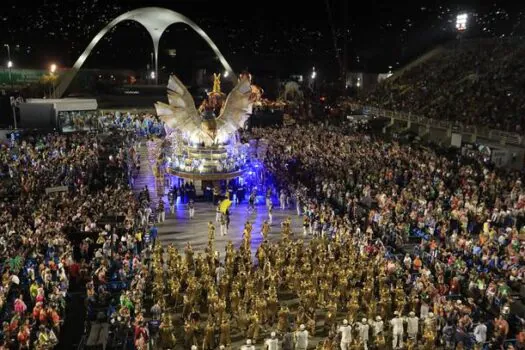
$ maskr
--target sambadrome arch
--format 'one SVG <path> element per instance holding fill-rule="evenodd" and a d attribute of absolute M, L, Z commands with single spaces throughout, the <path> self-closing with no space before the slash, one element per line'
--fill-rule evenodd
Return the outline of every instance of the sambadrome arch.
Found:
<path fill-rule="evenodd" d="M 57 96 L 62 97 L 70 84 L 93 49 L 106 33 L 122 21 L 130 20 L 140 23 L 147 30 L 151 37 L 153 42 L 155 65 L 155 78 L 158 79 L 158 54 L 160 38 L 166 29 L 171 25 L 177 23 L 183 23 L 189 26 L 204 39 L 215 53 L 226 71 L 233 77 L 234 73 L 231 67 L 215 44 L 205 32 L 195 23 L 181 14 L 168 9 L 155 7 L 148 7 L 134 10 L 125 13 L 117 17 L 102 29 L 91 41 L 84 51 L 77 60 L 71 70 L 63 76 L 56 90 Z"/>

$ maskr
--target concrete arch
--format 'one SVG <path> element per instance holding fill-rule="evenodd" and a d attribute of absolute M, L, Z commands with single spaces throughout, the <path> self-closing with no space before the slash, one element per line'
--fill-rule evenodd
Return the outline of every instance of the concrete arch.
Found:
<path fill-rule="evenodd" d="M 65 92 L 83 64 L 93 49 L 106 33 L 122 21 L 130 20 L 138 22 L 147 30 L 153 40 L 156 80 L 158 83 L 158 52 L 160 39 L 165 30 L 171 25 L 177 23 L 183 23 L 189 26 L 205 40 L 218 57 L 225 70 L 231 75 L 234 76 L 233 70 L 211 38 L 198 25 L 188 18 L 181 14 L 168 9 L 156 7 L 148 7 L 134 10 L 124 13 L 113 20 L 100 31 L 92 40 L 77 60 L 71 70 L 62 78 L 60 83 L 56 89 L 57 96 L 62 97 Z"/>

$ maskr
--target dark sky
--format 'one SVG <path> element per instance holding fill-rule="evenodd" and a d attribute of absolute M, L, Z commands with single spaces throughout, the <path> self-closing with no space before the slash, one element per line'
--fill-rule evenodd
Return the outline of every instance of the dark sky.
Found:
<path fill-rule="evenodd" d="M 10 44 L 17 67 L 44 68 L 52 61 L 62 66 L 71 66 L 95 34 L 109 21 L 125 11 L 146 6 L 166 7 L 188 16 L 206 31 L 236 70 L 247 68 L 283 75 L 303 72 L 315 65 L 319 69 L 336 75 L 338 65 L 335 54 L 333 26 L 341 56 L 345 41 L 347 45 L 347 64 L 350 70 L 386 72 L 389 66 L 398 67 L 439 43 L 455 38 L 454 22 L 456 14 L 464 10 L 470 14 L 468 36 L 493 36 L 525 34 L 521 2 L 467 1 L 435 1 L 403 2 L 368 0 L 359 2 L 339 0 L 329 0 L 333 22 L 328 21 L 327 0 L 279 1 L 256 1 L 158 0 L 154 1 L 134 0 L 123 1 L 93 0 L 40 1 L 41 6 L 35 6 L 35 2 L 4 0 L 0 3 L 0 42 Z M 124 23 L 100 42 L 95 53 L 85 62 L 88 68 L 118 68 L 145 69 L 150 60 L 151 44 L 146 32 L 138 24 Z M 196 34 L 179 25 L 171 28 L 162 38 L 160 64 L 167 70 L 179 70 L 204 66 L 214 69 L 217 64 L 211 51 Z M 170 58 L 164 53 L 170 48 L 177 49 L 177 58 Z M 5 49 L 0 56 L 5 57 Z"/>

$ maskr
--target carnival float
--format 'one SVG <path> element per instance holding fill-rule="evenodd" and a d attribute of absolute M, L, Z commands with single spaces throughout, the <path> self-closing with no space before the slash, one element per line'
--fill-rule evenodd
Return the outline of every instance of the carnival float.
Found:
<path fill-rule="evenodd" d="M 240 142 L 238 130 L 243 127 L 251 114 L 254 104 L 260 100 L 262 93 L 260 89 L 251 83 L 251 75 L 246 73 L 240 76 L 237 84 L 228 95 L 221 91 L 220 74 L 214 74 L 214 87 L 197 109 L 193 98 L 183 83 L 173 75 L 169 78 L 168 87 L 168 104 L 161 102 L 155 104 L 157 115 L 165 124 L 167 137 L 166 142 L 162 145 L 164 158 L 159 160 L 157 166 L 166 172 L 177 177 L 195 182 L 228 180 L 241 176 L 249 159 L 248 151 L 249 145 Z"/>

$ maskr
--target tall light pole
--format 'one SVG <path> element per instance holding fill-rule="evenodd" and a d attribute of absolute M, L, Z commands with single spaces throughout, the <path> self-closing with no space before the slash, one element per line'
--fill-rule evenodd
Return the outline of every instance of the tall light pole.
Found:
<path fill-rule="evenodd" d="M 151 65 L 152 69 L 154 72 L 155 73 L 150 76 L 152 76 L 153 84 L 158 85 L 158 72 L 157 67 L 155 63 L 155 57 L 153 52 L 151 52 Z"/>
<path fill-rule="evenodd" d="M 9 77 L 11 88 L 13 88 L 13 82 L 12 77 L 11 70 L 13 66 L 13 63 L 10 59 L 7 64 L 8 69 L 9 73 Z"/>
<path fill-rule="evenodd" d="M 466 13 L 461 13 L 456 16 L 456 29 L 460 32 L 462 32 L 466 30 L 467 28 L 468 14 Z"/>
<path fill-rule="evenodd" d="M 311 80 L 311 84 L 312 92 L 314 91 L 315 87 L 315 81 L 317 74 L 317 73 L 314 66 L 312 69 L 311 77 L 310 75 Z"/>
<path fill-rule="evenodd" d="M 52 98 L 55 98 L 55 88 L 54 77 L 54 73 L 55 73 L 57 69 L 57 65 L 53 63 L 53 64 L 50 65 L 50 74 L 52 78 L 51 82 L 52 84 Z"/>
<path fill-rule="evenodd" d="M 11 59 L 10 48 L 9 44 L 4 44 L 4 48 L 5 46 L 7 49 L 8 57 L 8 61 L 7 65 L 8 69 L 10 84 L 11 84 L 11 88 L 13 88 L 13 83 L 12 78 L 11 71 L 13 64 L 12 60 Z"/>
<path fill-rule="evenodd" d="M 468 14 L 466 13 L 461 13 L 456 16 L 456 23 L 457 37 L 461 42 L 461 39 L 467 29 L 468 18 Z"/>

